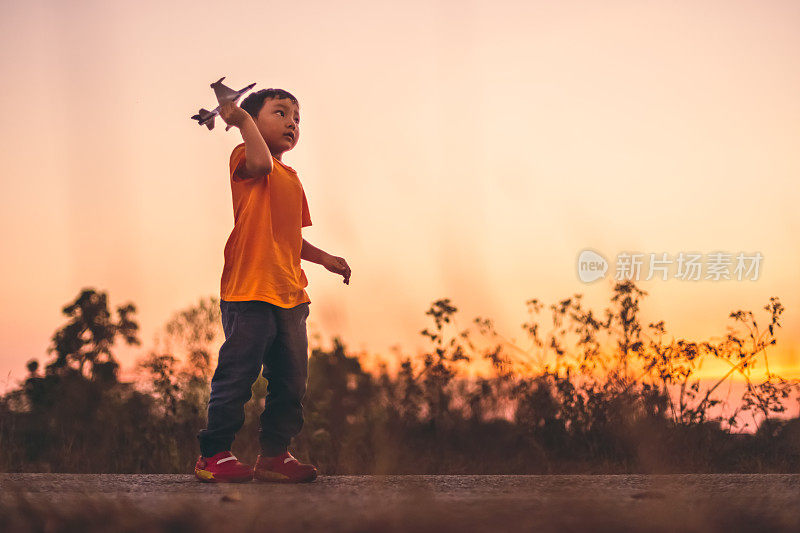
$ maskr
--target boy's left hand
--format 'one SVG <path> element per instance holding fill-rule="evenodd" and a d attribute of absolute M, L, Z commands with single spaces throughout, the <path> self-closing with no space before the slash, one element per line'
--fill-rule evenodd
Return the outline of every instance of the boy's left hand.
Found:
<path fill-rule="evenodd" d="M 323 266 L 329 271 L 343 276 L 345 284 L 349 284 L 349 279 L 351 274 L 351 270 L 344 258 L 335 256 L 328 254 L 323 262 Z"/>

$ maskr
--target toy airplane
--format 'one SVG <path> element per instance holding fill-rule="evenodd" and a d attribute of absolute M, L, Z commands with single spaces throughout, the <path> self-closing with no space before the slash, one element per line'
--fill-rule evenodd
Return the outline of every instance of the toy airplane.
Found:
<path fill-rule="evenodd" d="M 214 126 L 214 117 L 218 115 L 221 106 L 227 103 L 235 102 L 245 93 L 254 87 L 257 84 L 253 83 L 240 90 L 236 91 L 228 87 L 221 83 L 226 77 L 222 77 L 216 82 L 210 85 L 214 90 L 217 99 L 219 103 L 218 107 L 211 111 L 201 108 L 198 113 L 190 118 L 198 121 L 199 125 L 204 125 L 211 131 Z M 231 126 L 229 125 L 224 129 L 229 130 Z"/>

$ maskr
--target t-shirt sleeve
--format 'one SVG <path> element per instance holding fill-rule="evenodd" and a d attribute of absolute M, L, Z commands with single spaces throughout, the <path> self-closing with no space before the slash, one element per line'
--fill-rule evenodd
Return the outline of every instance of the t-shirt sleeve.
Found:
<path fill-rule="evenodd" d="M 246 162 L 245 151 L 245 146 L 243 142 L 234 149 L 231 155 L 230 162 L 230 169 L 231 179 L 237 182 L 245 180 L 255 180 L 255 178 L 247 175 L 245 166 Z"/>
<path fill-rule="evenodd" d="M 230 161 L 230 169 L 231 179 L 234 181 L 240 181 L 246 178 L 243 173 L 245 169 L 245 151 L 244 144 L 235 147 L 231 154 Z"/>
<path fill-rule="evenodd" d="M 312 225 L 306 195 L 303 189 L 302 204 L 302 222 L 301 227 L 304 227 Z"/>

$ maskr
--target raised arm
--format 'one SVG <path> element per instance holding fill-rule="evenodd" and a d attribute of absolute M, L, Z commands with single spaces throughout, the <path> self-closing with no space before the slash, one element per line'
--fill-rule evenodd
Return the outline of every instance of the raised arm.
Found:
<path fill-rule="evenodd" d="M 248 177 L 255 177 L 271 173 L 273 168 L 272 157 L 268 147 L 255 122 L 249 114 L 232 102 L 221 106 L 219 113 L 221 118 L 228 124 L 239 128 L 241 134 L 245 144 L 245 167 Z"/>

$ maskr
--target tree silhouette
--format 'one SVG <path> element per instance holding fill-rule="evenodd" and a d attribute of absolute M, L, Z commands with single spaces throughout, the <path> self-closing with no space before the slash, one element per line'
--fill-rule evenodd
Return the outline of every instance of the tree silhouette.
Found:
<path fill-rule="evenodd" d="M 76 300 L 62 309 L 62 313 L 70 318 L 69 322 L 57 331 L 52 338 L 52 343 L 48 350 L 49 355 L 55 353 L 55 359 L 45 367 L 47 373 L 59 373 L 68 368 L 77 369 L 80 374 L 95 379 L 115 381 L 119 366 L 111 350 L 119 334 L 128 345 L 140 345 L 137 335 L 139 326 L 131 317 L 137 310 L 132 303 L 117 307 L 117 321 L 113 320 L 108 309 L 106 292 L 98 292 L 91 288 L 85 288 Z"/>
<path fill-rule="evenodd" d="M 146 382 L 145 387 L 157 397 L 166 411 L 175 415 L 181 405 L 197 415 L 206 410 L 204 404 L 207 400 L 209 382 L 213 368 L 212 364 L 222 333 L 220 318 L 219 300 L 215 297 L 206 297 L 200 299 L 197 303 L 174 313 L 156 336 L 154 348 L 138 361 L 137 367 L 145 372 Z"/>

